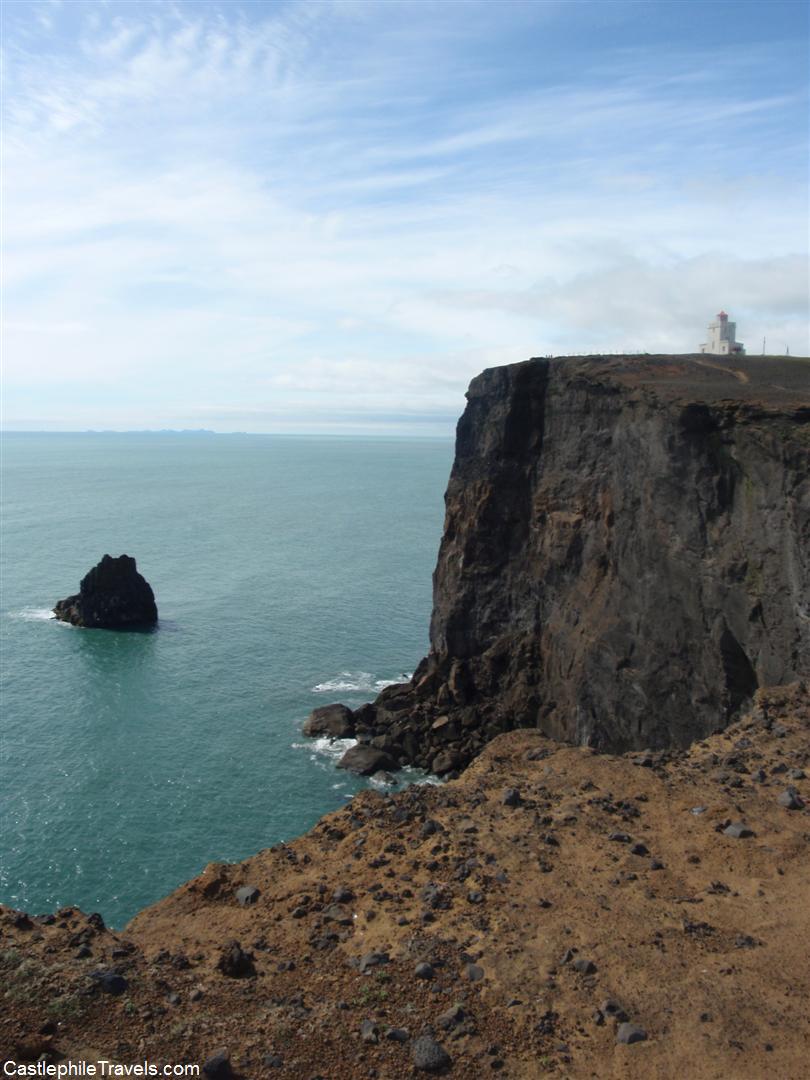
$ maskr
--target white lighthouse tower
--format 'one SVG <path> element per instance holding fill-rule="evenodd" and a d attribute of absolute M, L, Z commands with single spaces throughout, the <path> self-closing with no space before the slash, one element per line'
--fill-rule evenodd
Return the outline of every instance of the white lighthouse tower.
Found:
<path fill-rule="evenodd" d="M 729 322 L 727 313 L 721 310 L 717 315 L 715 320 L 708 326 L 708 342 L 700 345 L 700 353 L 719 355 L 744 354 L 745 350 L 743 344 L 736 341 L 736 323 Z"/>

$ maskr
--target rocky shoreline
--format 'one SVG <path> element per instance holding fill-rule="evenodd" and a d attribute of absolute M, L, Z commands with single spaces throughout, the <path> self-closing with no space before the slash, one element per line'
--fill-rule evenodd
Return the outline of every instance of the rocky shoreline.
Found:
<path fill-rule="evenodd" d="M 518 728 L 533 727 L 563 741 L 614 752 L 687 746 L 741 715 L 758 686 L 787 684 L 810 671 L 810 360 L 743 357 L 718 363 L 699 356 L 627 356 L 538 359 L 485 371 L 472 382 L 457 432 L 456 455 L 446 495 L 446 517 L 435 575 L 429 651 L 409 683 L 385 688 L 375 701 L 351 713 L 337 705 L 341 729 L 368 749 L 352 752 L 364 771 L 410 763 L 441 776 L 456 776 L 495 735 Z"/>
<path fill-rule="evenodd" d="M 294 843 L 278 845 L 238 864 L 216 864 L 140 915 L 121 934 L 106 930 L 100 917 L 69 908 L 46 916 L 0 909 L 0 962 L 4 990 L 0 1045 L 14 1062 L 95 1060 L 199 1063 L 210 1077 L 288 1077 L 297 1080 L 385 1080 L 436 1073 L 470 1079 L 489 1074 L 524 1080 L 546 1075 L 580 1078 L 800 1079 L 805 1073 L 810 1034 L 810 978 L 803 944 L 810 935 L 810 696 L 804 684 L 759 692 L 750 715 L 686 751 L 605 756 L 587 748 L 561 746 L 536 731 L 517 731 L 496 737 L 459 779 L 440 786 L 415 786 L 393 796 L 367 790 Z"/>

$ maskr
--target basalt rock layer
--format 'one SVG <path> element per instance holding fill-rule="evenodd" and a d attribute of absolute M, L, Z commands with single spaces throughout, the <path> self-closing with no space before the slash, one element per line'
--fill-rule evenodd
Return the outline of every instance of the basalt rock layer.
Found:
<path fill-rule="evenodd" d="M 81 581 L 79 593 L 57 602 L 53 610 L 56 618 L 80 627 L 112 629 L 125 629 L 152 626 L 158 621 L 158 613 L 152 588 L 137 570 L 135 559 L 125 554 L 115 558 L 105 554 L 97 565 L 89 571 Z"/>
<path fill-rule="evenodd" d="M 612 751 L 685 745 L 731 722 L 761 685 L 782 685 L 810 673 L 810 360 L 799 358 L 711 358 L 700 355 L 537 359 L 485 371 L 472 382 L 457 433 L 456 455 L 446 495 L 446 517 L 435 577 L 429 652 L 410 683 L 389 688 L 356 715 L 356 734 L 387 752 L 445 775 L 467 763 L 493 735 L 519 727 L 535 727 L 559 739 Z"/>

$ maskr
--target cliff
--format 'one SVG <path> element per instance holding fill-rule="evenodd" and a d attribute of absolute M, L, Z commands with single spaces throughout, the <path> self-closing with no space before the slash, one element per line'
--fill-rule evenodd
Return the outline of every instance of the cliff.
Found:
<path fill-rule="evenodd" d="M 466 763 L 498 732 L 531 726 L 562 740 L 612 751 L 685 745 L 731 722 L 761 685 L 782 685 L 810 672 L 810 363 L 806 359 L 740 358 L 721 364 L 708 357 L 647 356 L 538 359 L 485 371 L 472 382 L 457 432 L 456 455 L 446 495 L 446 519 L 435 574 L 429 653 L 409 685 L 389 688 L 355 718 L 357 734 L 387 753 L 446 775 Z"/>
<path fill-rule="evenodd" d="M 367 790 L 294 843 L 277 845 L 238 864 L 214 864 L 116 933 L 71 906 L 39 917 L 0 907 L 0 1059 L 16 1063 L 114 1062 L 122 1068 L 199 1062 L 210 1080 L 279 1075 L 301 1080 L 387 1080 L 404 1075 L 605 1078 L 796 1078 L 805 1075 L 810 1034 L 808 969 L 802 943 L 809 935 L 810 697 L 798 675 L 808 672 L 809 394 L 807 361 L 740 360 L 731 367 L 693 356 L 535 360 L 483 373 L 471 386 L 447 495 L 447 516 L 435 578 L 430 653 L 411 680 L 355 711 L 333 706 L 315 711 L 309 733 L 358 734 L 368 750 L 451 774 L 476 757 L 450 784 L 415 786 L 393 796 Z M 659 746 L 618 756 L 594 749 Z"/>

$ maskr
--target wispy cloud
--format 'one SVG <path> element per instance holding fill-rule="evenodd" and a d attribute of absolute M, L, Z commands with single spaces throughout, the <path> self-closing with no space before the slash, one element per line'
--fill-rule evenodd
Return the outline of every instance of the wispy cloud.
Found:
<path fill-rule="evenodd" d="M 806 152 L 801 138 L 805 81 L 784 63 L 785 42 L 760 20 L 725 55 L 666 30 L 657 42 L 633 41 L 633 5 L 303 4 L 6 5 L 5 182 L 6 309 L 4 390 L 7 422 L 55 421 L 61 408 L 65 428 L 118 416 L 150 427 L 187 420 L 199 403 L 223 420 L 241 410 L 258 424 L 299 424 L 330 406 L 343 415 L 448 415 L 461 408 L 464 384 L 482 366 L 538 353 L 630 348 L 690 350 L 701 340 L 705 322 L 720 304 L 734 310 L 742 337 L 788 342 L 793 352 L 809 351 L 806 300 Z"/>

